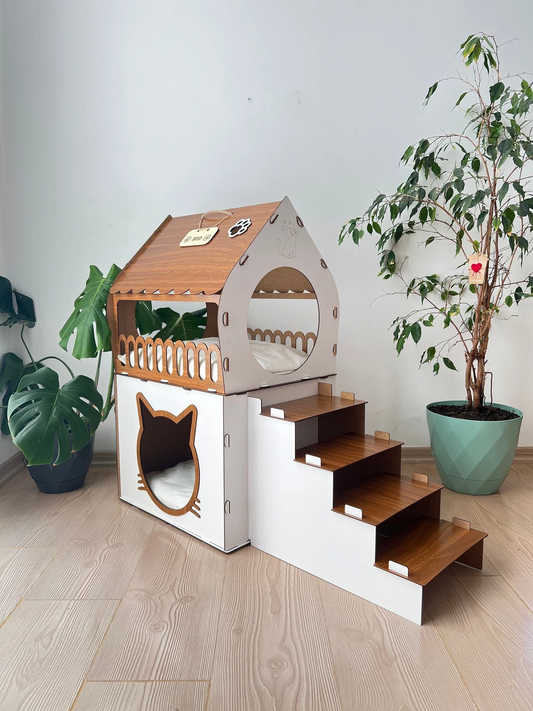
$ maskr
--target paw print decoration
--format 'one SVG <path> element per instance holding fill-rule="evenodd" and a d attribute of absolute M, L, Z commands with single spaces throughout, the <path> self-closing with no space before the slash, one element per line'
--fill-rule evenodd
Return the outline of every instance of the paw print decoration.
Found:
<path fill-rule="evenodd" d="M 244 219 L 240 219 L 228 230 L 228 234 L 230 238 L 234 238 L 243 234 L 247 231 L 252 224 L 251 219 L 248 218 Z"/>

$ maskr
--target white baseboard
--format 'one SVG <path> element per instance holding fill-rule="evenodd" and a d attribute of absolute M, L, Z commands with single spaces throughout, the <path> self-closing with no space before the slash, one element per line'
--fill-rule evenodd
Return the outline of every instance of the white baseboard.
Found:
<path fill-rule="evenodd" d="M 4 484 L 25 468 L 24 465 L 21 452 L 18 452 L 0 465 L 0 486 Z"/>

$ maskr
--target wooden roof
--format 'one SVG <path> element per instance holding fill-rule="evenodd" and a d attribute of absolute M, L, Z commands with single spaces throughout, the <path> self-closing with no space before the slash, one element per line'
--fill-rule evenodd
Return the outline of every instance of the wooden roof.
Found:
<path fill-rule="evenodd" d="M 192 247 L 179 247 L 180 242 L 188 232 L 199 227 L 201 214 L 173 218 L 169 216 L 124 268 L 112 286 L 111 293 L 120 294 L 133 293 L 160 294 L 214 294 L 221 291 L 231 271 L 278 207 L 280 202 L 264 204 L 228 210 L 233 214 L 220 224 L 218 233 L 208 244 Z M 244 234 L 233 238 L 229 238 L 228 231 L 239 219 L 251 218 L 252 224 Z M 221 214 L 208 214 L 203 222 L 202 227 L 213 227 L 225 215 Z"/>

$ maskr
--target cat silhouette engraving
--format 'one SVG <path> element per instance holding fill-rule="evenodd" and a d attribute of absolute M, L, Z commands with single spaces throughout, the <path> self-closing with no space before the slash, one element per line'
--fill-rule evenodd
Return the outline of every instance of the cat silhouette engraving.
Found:
<path fill-rule="evenodd" d="M 198 495 L 200 484 L 200 469 L 194 442 L 198 415 L 197 408 L 192 404 L 176 416 L 166 411 L 154 411 L 144 396 L 138 392 L 137 403 L 140 426 L 137 443 L 137 455 L 139 471 L 139 490 L 146 491 L 154 503 L 162 510 L 171 516 L 179 516 L 190 512 L 200 519 L 200 502 Z"/>

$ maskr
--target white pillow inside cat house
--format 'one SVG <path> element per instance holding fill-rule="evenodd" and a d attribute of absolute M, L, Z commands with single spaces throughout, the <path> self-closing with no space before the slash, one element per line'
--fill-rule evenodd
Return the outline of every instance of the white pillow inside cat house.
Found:
<path fill-rule="evenodd" d="M 290 201 L 286 198 L 279 202 L 176 218 L 168 217 L 122 271 L 111 290 L 108 312 L 113 333 L 116 373 L 222 394 L 244 393 L 264 387 L 335 374 L 339 309 L 337 290 L 331 274 Z M 206 304 L 207 324 L 203 338 L 190 341 L 161 341 L 139 335 L 135 320 L 136 301 L 170 302 L 179 313 Z"/>

